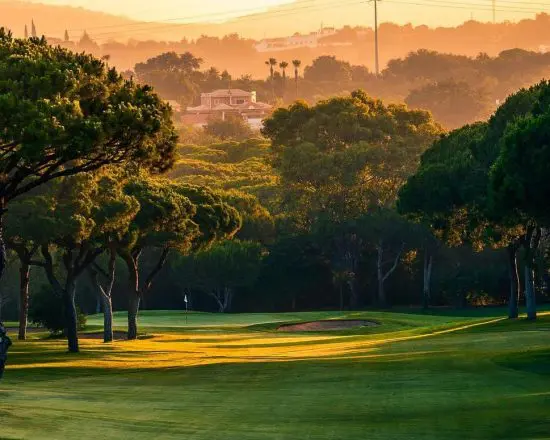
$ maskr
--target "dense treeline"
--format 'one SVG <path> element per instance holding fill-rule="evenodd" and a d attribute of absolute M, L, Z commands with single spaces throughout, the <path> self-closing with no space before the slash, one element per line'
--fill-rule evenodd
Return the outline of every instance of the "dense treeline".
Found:
<path fill-rule="evenodd" d="M 423 156 L 420 168 L 402 190 L 399 206 L 402 212 L 410 214 L 426 224 L 443 240 L 451 244 L 469 243 L 478 248 L 489 247 L 506 249 L 509 260 L 510 285 L 509 316 L 515 319 L 518 315 L 518 302 L 520 294 L 524 293 L 529 319 L 536 319 L 536 297 L 541 288 L 547 269 L 545 262 L 548 244 L 547 225 L 547 209 L 548 119 L 550 115 L 550 84 L 544 81 L 528 89 L 523 89 L 511 96 L 488 121 L 463 127 L 450 133 L 438 141 Z M 523 279 L 519 274 L 519 266 L 523 267 Z"/>
<path fill-rule="evenodd" d="M 521 88 L 531 85 L 545 76 L 550 66 L 550 53 L 531 52 L 518 49 L 502 51 L 496 58 L 482 53 L 474 58 L 419 49 L 403 58 L 390 60 L 380 77 L 376 77 L 364 66 L 351 64 L 331 56 L 321 56 L 308 65 L 297 60 L 269 58 L 265 70 L 266 80 L 255 80 L 250 76 L 232 77 L 228 71 L 221 72 L 214 67 L 202 71 L 203 60 L 188 52 L 179 55 L 174 52 L 165 53 L 135 66 L 135 71 L 138 80 L 152 85 L 164 98 L 178 101 L 184 106 L 200 102 L 200 93 L 230 87 L 256 91 L 260 100 L 277 104 L 291 103 L 298 98 L 311 104 L 333 96 L 344 96 L 357 88 L 367 90 L 370 95 L 391 102 L 405 102 L 409 107 L 430 110 L 435 119 L 448 129 L 457 128 L 465 124 L 486 119 L 508 95 Z"/>
<path fill-rule="evenodd" d="M 44 13 L 34 15 L 39 35 L 57 36 L 59 40 L 52 39 L 52 44 L 59 42 L 71 50 L 89 52 L 98 57 L 109 55 L 113 64 L 122 70 L 131 69 L 136 64 L 166 52 L 184 53 L 188 51 L 205 60 L 207 66 L 223 66 L 236 76 L 249 74 L 256 78 L 264 77 L 263 63 L 268 56 L 289 60 L 301 59 L 305 65 L 322 55 L 331 55 L 355 65 L 366 65 L 370 70 L 374 69 L 374 58 L 373 49 L 374 33 L 372 28 L 346 26 L 336 30 L 336 34 L 320 39 L 318 47 L 301 47 L 284 50 L 269 54 L 258 52 L 255 47 L 258 42 L 244 34 L 229 33 L 239 28 L 243 21 L 228 24 L 225 32 L 213 34 L 203 23 L 198 28 L 194 37 L 189 38 L 189 28 L 185 26 L 181 29 L 173 28 L 169 25 L 159 26 L 149 22 L 150 31 L 145 31 L 147 23 L 141 29 L 137 36 L 122 23 L 120 33 L 114 25 L 106 33 L 102 22 L 96 30 L 86 22 L 76 25 L 72 22 L 68 29 L 88 29 L 88 33 L 70 31 L 69 41 L 63 41 L 59 20 L 55 19 L 55 35 L 49 33 L 44 21 L 48 19 Z M 542 13 L 531 19 L 525 19 L 517 22 L 485 23 L 472 20 L 455 27 L 431 27 L 423 25 L 399 24 L 388 22 L 381 23 L 379 27 L 380 60 L 383 67 L 391 60 L 405 57 L 407 53 L 423 48 L 444 53 L 451 53 L 474 57 L 480 52 L 495 56 L 502 51 L 515 47 L 531 51 L 538 51 L 541 45 L 547 45 L 550 40 L 550 14 Z M 273 27 L 266 21 L 258 21 L 263 27 L 280 29 L 285 24 L 289 25 L 288 36 L 296 31 L 295 20 L 281 20 L 274 17 Z M 13 23 L 12 31 L 23 32 L 23 25 Z M 6 23 L 10 21 L 11 11 L 4 14 Z M 26 22 L 30 22 L 32 14 L 26 12 Z M 59 11 L 51 14 L 57 18 Z"/>
<path fill-rule="evenodd" d="M 71 352 L 78 352 L 79 310 L 104 313 L 104 341 L 113 340 L 112 310 L 122 309 L 128 312 L 128 339 L 137 339 L 140 308 L 182 308 L 186 297 L 193 309 L 225 312 L 368 307 L 509 304 L 511 318 L 517 317 L 520 299 L 525 298 L 529 319 L 536 319 L 537 301 L 544 298 L 548 267 L 547 152 L 550 111 L 550 83 L 544 82 L 511 95 L 489 120 L 446 133 L 429 112 L 373 99 L 361 90 L 310 105 L 301 101 L 275 111 L 264 123 L 263 138 L 232 141 L 227 139 L 204 146 L 178 144 L 169 107 L 147 86 L 127 80 L 100 60 L 48 46 L 44 39 L 17 40 L 0 30 L 0 124 L 0 162 L 5 176 L 0 187 L 4 275 L 0 292 L 1 317 L 19 314 L 20 338 L 24 339 L 29 309 L 35 322 L 49 326 L 40 302 L 63 309 L 64 332 Z"/>

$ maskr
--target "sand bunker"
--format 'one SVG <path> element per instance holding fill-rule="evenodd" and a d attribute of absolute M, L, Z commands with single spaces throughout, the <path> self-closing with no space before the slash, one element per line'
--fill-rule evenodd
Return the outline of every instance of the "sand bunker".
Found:
<path fill-rule="evenodd" d="M 312 332 L 329 331 L 351 329 L 356 328 L 377 326 L 381 324 L 373 321 L 363 320 L 325 320 L 323 321 L 316 321 L 297 324 L 291 324 L 281 325 L 278 329 L 278 331 L 289 332 Z"/>

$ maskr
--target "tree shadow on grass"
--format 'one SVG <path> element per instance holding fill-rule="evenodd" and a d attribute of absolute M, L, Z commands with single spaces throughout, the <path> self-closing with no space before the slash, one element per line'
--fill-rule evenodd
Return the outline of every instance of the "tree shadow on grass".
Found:
<path fill-rule="evenodd" d="M 539 350 L 535 350 L 526 352 L 509 354 L 497 357 L 493 359 L 496 364 L 503 367 L 519 371 L 532 373 L 550 376 L 550 349 L 543 349 Z"/>

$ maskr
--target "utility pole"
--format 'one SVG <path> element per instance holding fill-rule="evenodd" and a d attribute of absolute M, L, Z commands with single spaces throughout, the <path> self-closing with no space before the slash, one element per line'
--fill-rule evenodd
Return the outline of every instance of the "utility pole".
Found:
<path fill-rule="evenodd" d="M 375 30 L 374 28 L 375 36 L 375 70 L 376 76 L 379 76 L 380 71 L 379 66 L 379 53 L 378 32 L 378 19 L 377 4 L 378 0 L 370 0 L 374 2 L 374 10 Z"/>

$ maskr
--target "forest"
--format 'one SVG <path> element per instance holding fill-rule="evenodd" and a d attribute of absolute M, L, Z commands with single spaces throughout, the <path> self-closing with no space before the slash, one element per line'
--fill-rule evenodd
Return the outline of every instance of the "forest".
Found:
<path fill-rule="evenodd" d="M 386 68 L 377 76 L 362 65 L 353 65 L 334 56 L 320 56 L 307 66 L 298 59 L 265 58 L 265 80 L 254 79 L 249 75 L 235 77 L 228 71 L 215 68 L 203 69 L 204 61 L 190 52 L 181 53 L 167 52 L 136 65 L 134 71 L 125 73 L 125 77 L 132 77 L 140 82 L 152 85 L 163 98 L 178 101 L 183 107 L 200 104 L 200 94 L 218 89 L 235 88 L 257 92 L 258 100 L 271 103 L 277 106 L 287 105 L 298 99 L 313 104 L 332 97 L 349 95 L 353 90 L 364 89 L 370 96 L 392 103 L 405 103 L 411 108 L 429 110 L 437 121 L 446 129 L 453 129 L 469 123 L 488 118 L 509 95 L 521 88 L 530 86 L 544 77 L 550 66 L 550 53 L 531 52 L 519 49 L 506 50 L 493 57 L 482 53 L 473 58 L 461 55 L 441 53 L 420 49 L 402 58 L 390 60 Z"/>
<path fill-rule="evenodd" d="M 125 440 L 178 439 L 209 440 L 386 440 L 543 439 L 550 433 L 550 203 L 550 25 L 549 4 L 520 1 L 389 0 L 349 1 L 321 0 L 171 1 L 0 0 L 0 440 Z M 257 12 L 207 22 L 245 5 Z M 374 69 L 375 36 L 368 23 L 377 23 L 380 69 Z M 207 12 L 206 20 L 184 22 L 184 15 Z M 471 15 L 471 19 L 455 27 L 427 27 L 420 23 L 457 24 Z M 530 19 L 506 22 L 505 17 Z"/>
<path fill-rule="evenodd" d="M 139 332 L 137 316 L 141 310 L 186 308 L 220 313 L 352 309 L 368 308 L 508 305 L 510 318 L 518 317 L 518 302 L 526 300 L 529 319 L 536 319 L 538 302 L 547 301 L 548 245 L 547 179 L 550 84 L 544 81 L 512 93 L 486 120 L 447 131 L 429 111 L 381 101 L 361 90 L 309 104 L 301 100 L 277 109 L 265 122 L 261 133 L 242 132 L 239 125 L 226 137 L 208 128 L 190 143 L 184 129 L 175 129 L 170 108 L 147 84 L 125 78 L 103 60 L 48 45 L 45 38 L 16 39 L 2 29 L 0 35 L 0 101 L 2 180 L 0 187 L 1 214 L 5 252 L 0 252 L 2 274 L 1 319 L 20 320 L 19 337 L 24 340 L 28 321 L 66 335 L 70 351 L 78 351 L 78 329 L 90 313 L 104 313 L 104 341 L 113 340 L 113 311 L 127 311 L 128 339 L 135 339 Z M 428 55 L 440 61 L 490 66 L 500 59 L 472 60 L 420 52 L 408 59 L 390 64 L 384 77 L 413 69 L 415 57 Z M 181 63 L 181 69 L 166 70 L 204 80 L 199 60 L 188 54 L 167 58 Z M 315 64 L 303 70 L 306 79 L 319 73 Z M 143 76 L 158 59 L 135 69 Z"/>

